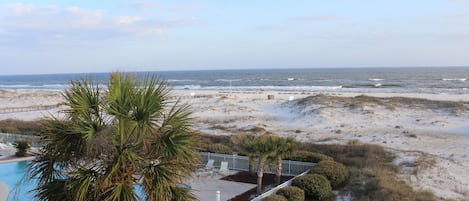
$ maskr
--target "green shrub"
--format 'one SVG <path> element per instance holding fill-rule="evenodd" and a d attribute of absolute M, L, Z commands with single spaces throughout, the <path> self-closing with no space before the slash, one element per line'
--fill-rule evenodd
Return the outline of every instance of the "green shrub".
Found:
<path fill-rule="evenodd" d="M 221 144 L 210 144 L 209 146 L 208 144 L 207 151 L 209 152 L 223 154 L 232 154 L 233 152 L 231 148 L 225 145 Z"/>
<path fill-rule="evenodd" d="M 23 157 L 27 155 L 28 150 L 30 149 L 30 145 L 29 142 L 25 141 L 15 141 L 14 145 L 17 150 L 15 154 L 15 155 L 19 157 Z"/>
<path fill-rule="evenodd" d="M 306 151 L 298 150 L 300 151 L 296 151 L 290 158 L 292 160 L 298 161 L 309 162 L 317 163 L 324 160 L 333 160 L 333 158 L 323 154 L 314 152 Z"/>
<path fill-rule="evenodd" d="M 269 196 L 268 196 L 262 199 L 262 201 L 289 201 L 286 198 L 280 195 L 271 195 Z"/>
<path fill-rule="evenodd" d="M 288 186 L 278 190 L 276 194 L 284 196 L 289 201 L 304 201 L 305 199 L 305 195 L 304 190 L 294 186 Z"/>
<path fill-rule="evenodd" d="M 342 164 L 334 161 L 325 160 L 318 163 L 318 164 L 311 168 L 310 174 L 319 174 L 324 176 L 330 181 L 332 188 L 336 188 L 342 184 L 348 177 L 348 171 L 346 167 Z"/>
<path fill-rule="evenodd" d="M 313 198 L 319 200 L 323 200 L 331 196 L 332 196 L 332 188 L 329 181 L 328 182 L 327 178 L 321 175 L 315 174 L 307 174 L 303 176 L 301 176 L 293 180 L 292 185 L 304 190 L 305 196 L 309 198 Z"/>

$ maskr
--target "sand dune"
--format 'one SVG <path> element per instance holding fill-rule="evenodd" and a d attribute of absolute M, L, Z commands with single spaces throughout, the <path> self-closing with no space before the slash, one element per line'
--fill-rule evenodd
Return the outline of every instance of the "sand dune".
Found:
<path fill-rule="evenodd" d="M 377 144 L 387 147 L 399 156 L 395 163 L 400 164 L 404 167 L 402 177 L 414 186 L 434 191 L 438 197 L 457 199 L 469 199 L 469 125 L 469 95 L 413 94 L 388 94 L 382 93 L 370 94 L 344 93 L 339 94 L 295 93 L 268 92 L 270 91 L 223 93 L 216 91 L 203 91 L 181 90 L 172 92 L 175 98 L 180 97 L 182 102 L 190 103 L 194 112 L 194 128 L 208 134 L 229 135 L 245 132 L 257 133 L 267 131 L 283 136 L 294 136 L 297 140 L 321 143 L 336 143 L 363 142 Z M 38 90 L 0 90 L 0 107 L 18 107 L 40 105 L 52 105 L 64 102 L 63 98 L 58 91 Z M 57 115 L 61 107 L 50 110 L 0 114 L 0 119 L 15 118 L 25 120 L 33 120 L 49 115 Z M 273 99 L 268 100 L 268 95 L 273 95 Z"/>

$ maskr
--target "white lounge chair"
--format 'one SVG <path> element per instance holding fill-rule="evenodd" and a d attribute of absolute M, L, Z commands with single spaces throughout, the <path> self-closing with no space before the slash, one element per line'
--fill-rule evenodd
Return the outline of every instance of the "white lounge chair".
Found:
<path fill-rule="evenodd" d="M 219 174 L 223 175 L 227 175 L 229 174 L 228 163 L 227 161 L 222 161 L 220 167 L 220 169 L 218 171 Z"/>
<path fill-rule="evenodd" d="M 214 161 L 215 163 L 214 159 L 209 159 L 207 162 L 207 163 L 204 168 L 205 170 L 209 170 L 213 169 L 214 165 Z"/>

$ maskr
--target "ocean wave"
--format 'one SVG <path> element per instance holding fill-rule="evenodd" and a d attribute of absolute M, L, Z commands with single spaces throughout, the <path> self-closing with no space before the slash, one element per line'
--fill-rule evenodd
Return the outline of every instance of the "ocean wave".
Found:
<path fill-rule="evenodd" d="M 440 80 L 445 81 L 460 81 L 464 82 L 467 81 L 468 78 L 443 78 Z"/>
<path fill-rule="evenodd" d="M 341 90 L 343 86 L 231 86 L 233 87 L 225 86 L 198 86 L 195 88 L 190 87 L 186 86 L 175 86 L 172 88 L 179 90 L 188 90 L 192 89 L 207 90 L 215 90 L 226 91 L 230 90 L 237 91 L 305 91 L 309 92 L 322 91 L 334 91 Z"/>
<path fill-rule="evenodd" d="M 215 81 L 224 82 L 235 82 L 242 81 L 242 79 L 215 79 Z"/>
<path fill-rule="evenodd" d="M 373 81 L 382 81 L 386 79 L 381 78 L 371 78 L 368 80 Z"/>
<path fill-rule="evenodd" d="M 169 79 L 165 81 L 169 82 L 192 82 L 195 80 L 185 79 Z"/>

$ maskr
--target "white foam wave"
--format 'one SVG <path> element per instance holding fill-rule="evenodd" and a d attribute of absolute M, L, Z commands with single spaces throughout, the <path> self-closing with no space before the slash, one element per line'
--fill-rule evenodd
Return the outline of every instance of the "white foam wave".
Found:
<path fill-rule="evenodd" d="M 443 78 L 440 80 L 447 81 L 464 81 L 462 82 L 467 81 L 468 78 Z"/>
<path fill-rule="evenodd" d="M 463 82 L 467 81 L 467 78 L 444 78 L 440 80 L 447 81 L 459 81 Z"/>
<path fill-rule="evenodd" d="M 373 81 L 382 81 L 386 79 L 381 78 L 371 78 L 368 80 Z"/>

